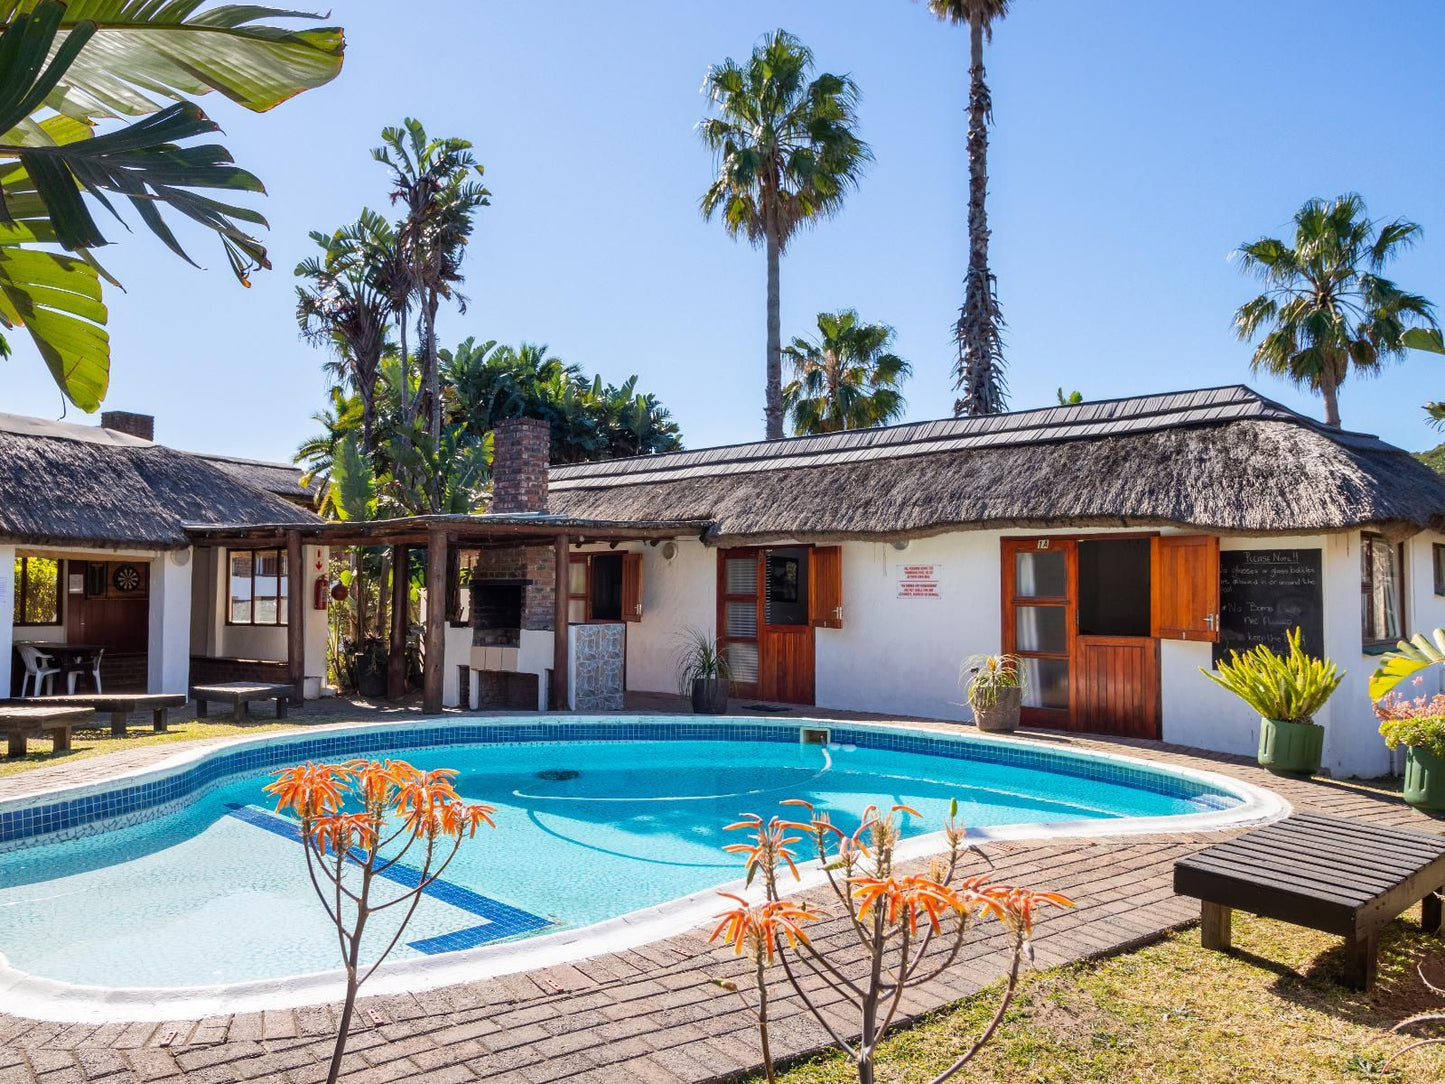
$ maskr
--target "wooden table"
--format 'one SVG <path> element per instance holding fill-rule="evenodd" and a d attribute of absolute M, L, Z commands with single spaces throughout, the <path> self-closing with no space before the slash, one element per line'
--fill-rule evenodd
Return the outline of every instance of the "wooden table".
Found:
<path fill-rule="evenodd" d="M 94 668 L 94 658 L 106 649 L 104 645 L 53 643 L 34 641 L 15 641 L 13 646 L 28 646 L 54 658 L 59 672 L 55 677 L 60 691 L 68 689 L 67 677 L 73 672 L 90 675 Z"/>
<path fill-rule="evenodd" d="M 122 693 L 118 694 L 85 694 L 45 697 L 35 703 L 39 705 L 79 706 L 109 712 L 111 736 L 124 737 L 132 713 L 150 711 L 153 729 L 157 733 L 167 732 L 167 708 L 182 707 L 187 703 L 187 695 L 178 693 L 169 694 Z"/>
<path fill-rule="evenodd" d="M 209 702 L 223 702 L 231 705 L 233 721 L 239 722 L 244 719 L 251 701 L 274 700 L 276 718 L 283 719 L 287 717 L 287 702 L 294 693 L 293 685 L 256 682 L 233 682 L 191 686 L 190 694 L 196 705 L 197 718 L 206 718 Z"/>
<path fill-rule="evenodd" d="M 55 753 L 70 750 L 71 727 L 90 719 L 94 714 L 94 708 L 78 706 L 44 706 L 25 704 L 0 706 L 0 732 L 8 737 L 7 755 L 11 758 L 25 757 L 29 734 L 37 729 L 50 733 Z"/>
<path fill-rule="evenodd" d="M 1442 900 L 1438 893 L 1445 887 L 1445 837 L 1315 814 L 1298 814 L 1178 860 L 1174 868 L 1174 892 L 1201 899 L 1202 946 L 1223 951 L 1230 949 L 1232 908 L 1341 936 L 1347 939 L 1346 983 L 1358 989 L 1370 990 L 1376 978 L 1378 931 L 1416 902 L 1422 902 L 1422 925 L 1429 933 L 1442 931 Z"/>

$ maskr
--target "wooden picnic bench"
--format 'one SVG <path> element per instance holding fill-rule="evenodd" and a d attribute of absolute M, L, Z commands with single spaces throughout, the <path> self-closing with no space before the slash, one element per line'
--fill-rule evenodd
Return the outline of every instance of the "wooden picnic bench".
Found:
<path fill-rule="evenodd" d="M 1347 941 L 1346 984 L 1368 992 L 1377 977 L 1377 931 L 1417 902 L 1422 902 L 1422 927 L 1428 932 L 1442 932 L 1442 890 L 1445 886 L 1445 837 L 1315 814 L 1297 814 L 1177 860 L 1174 867 L 1174 892 L 1201 900 L 1201 935 L 1203 947 L 1227 952 L 1231 945 L 1231 912 L 1238 909 L 1344 937 Z"/>
<path fill-rule="evenodd" d="M 287 717 L 287 701 L 294 695 L 294 686 L 287 684 L 274 684 L 258 682 L 234 682 L 191 686 L 190 694 L 196 705 L 197 718 L 206 718 L 209 701 L 228 703 L 232 706 L 232 718 L 237 722 L 242 721 L 248 710 L 249 703 L 255 701 L 274 700 L 276 718 L 283 719 Z"/>
<path fill-rule="evenodd" d="M 160 733 L 167 732 L 167 708 L 184 707 L 188 699 L 183 693 L 167 694 L 90 694 L 43 697 L 43 702 L 48 705 L 82 706 L 108 712 L 110 716 L 110 731 L 112 736 L 123 737 L 132 713 L 151 711 L 153 731 Z"/>
<path fill-rule="evenodd" d="M 28 736 L 36 730 L 47 732 L 52 739 L 54 752 L 64 752 L 71 748 L 71 730 L 74 725 L 89 720 L 94 714 L 94 708 L 76 706 L 0 705 L 0 733 L 6 734 L 8 741 L 7 756 L 13 759 L 26 756 Z"/>

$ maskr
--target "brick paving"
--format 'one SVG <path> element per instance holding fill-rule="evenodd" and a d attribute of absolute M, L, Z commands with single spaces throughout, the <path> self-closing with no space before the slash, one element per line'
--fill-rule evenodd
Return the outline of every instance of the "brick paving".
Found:
<path fill-rule="evenodd" d="M 363 999 L 343 1078 L 355 1084 L 405 1080 L 433 1084 L 482 1080 L 498 1084 L 675 1084 L 723 1079 L 757 1065 L 753 1019 L 709 979 L 742 976 L 742 965 L 730 954 L 707 944 L 703 929 L 659 942 L 558 967 L 411 994 Z M 337 1008 L 329 1005 L 160 1023 L 66 1024 L 0 1016 L 0 1084 L 154 1084 L 271 1081 L 307 1084 L 325 1079 Z M 1048 911 L 1036 935 L 1036 966 L 1047 967 L 1134 947 L 1197 918 L 1197 904 L 1171 893 L 1172 861 L 1225 835 L 1208 834 L 999 843 L 987 847 L 998 880 L 1063 891 L 1079 902 L 1075 911 Z M 1275 790 L 1299 809 L 1439 832 L 1442 826 L 1385 792 L 1348 782 L 1279 780 L 1245 760 L 1152 743 L 1037 733 L 1037 741 L 1085 748 L 1109 749 L 1164 762 L 1209 769 Z M 955 968 L 905 1002 L 907 1018 L 952 1003 L 1002 975 L 1008 942 L 997 923 L 983 923 Z M 783 1057 L 816 1049 L 825 1035 L 794 997 L 774 1002 L 773 1049 Z M 134 767 L 177 750 L 173 747 L 105 756 L 74 765 L 90 778 L 101 768 Z M 0 781 L 0 798 L 32 788 L 41 774 L 54 786 L 66 765 Z M 842 920 L 818 924 L 818 937 L 847 949 Z M 382 1023 L 369 1024 L 367 1009 L 378 1013 Z"/>

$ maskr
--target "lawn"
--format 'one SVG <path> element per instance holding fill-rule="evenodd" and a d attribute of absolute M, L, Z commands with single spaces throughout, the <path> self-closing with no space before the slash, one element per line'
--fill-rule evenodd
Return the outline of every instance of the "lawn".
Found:
<path fill-rule="evenodd" d="M 1362 1081 L 1417 1082 L 1445 1080 L 1445 1046 L 1417 1050 L 1381 1073 L 1384 1058 L 1407 1043 L 1388 1028 L 1410 1013 L 1440 1007 L 1445 1000 L 1428 992 L 1415 971 L 1421 960 L 1436 985 L 1445 985 L 1445 944 L 1419 933 L 1418 924 L 1397 920 L 1381 938 L 1380 982 L 1370 996 L 1348 991 L 1332 982 L 1342 971 L 1339 939 L 1238 913 L 1235 917 L 1235 956 L 1202 951 L 1196 927 L 1129 954 L 1033 974 L 1028 980 L 1000 1037 L 955 1080 L 991 1084 L 1234 1084 L 1257 1081 L 1284 1084 L 1331 1084 Z M 948 1065 L 997 1004 L 984 993 L 889 1039 L 880 1062 L 879 1084 L 926 1082 Z M 841 1084 L 855 1079 L 840 1058 L 818 1057 L 781 1075 L 786 1084 Z"/>

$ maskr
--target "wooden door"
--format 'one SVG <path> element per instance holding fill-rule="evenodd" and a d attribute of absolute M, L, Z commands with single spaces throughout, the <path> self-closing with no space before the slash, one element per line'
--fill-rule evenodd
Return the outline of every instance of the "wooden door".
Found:
<path fill-rule="evenodd" d="M 1155 739 L 1159 738 L 1158 697 L 1159 682 L 1157 641 L 1147 637 L 1078 635 L 1075 640 L 1074 672 L 1077 677 L 1072 729 L 1089 733 Z"/>
<path fill-rule="evenodd" d="M 760 697 L 760 607 L 759 596 L 761 551 L 753 548 L 721 549 L 718 554 L 718 597 L 717 633 L 719 648 L 728 659 L 733 693 L 739 697 Z"/>
<path fill-rule="evenodd" d="M 1159 638 L 1215 642 L 1219 639 L 1220 579 L 1219 538 L 1211 535 L 1159 536 L 1152 539 L 1152 634 Z"/>
<path fill-rule="evenodd" d="M 1074 682 L 1072 673 L 1076 620 L 1076 554 L 1073 540 L 1041 537 L 1037 539 L 1006 539 L 1002 540 L 1004 651 L 1023 658 L 1026 677 L 1021 719 L 1025 724 L 1064 729 L 1071 728 Z"/>
<path fill-rule="evenodd" d="M 718 624 L 720 647 L 726 652 L 732 672 L 733 691 L 736 695 L 786 703 L 812 705 L 815 699 L 815 638 L 808 605 L 808 547 L 726 549 L 719 552 Z"/>

